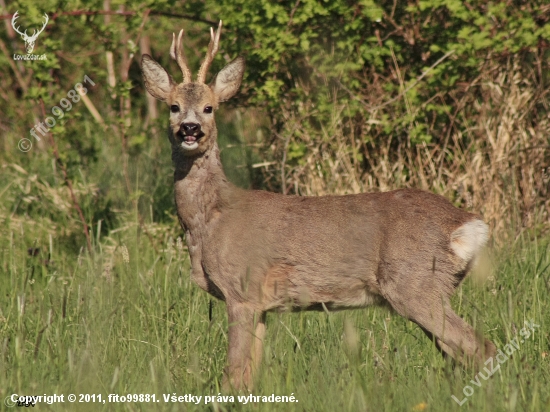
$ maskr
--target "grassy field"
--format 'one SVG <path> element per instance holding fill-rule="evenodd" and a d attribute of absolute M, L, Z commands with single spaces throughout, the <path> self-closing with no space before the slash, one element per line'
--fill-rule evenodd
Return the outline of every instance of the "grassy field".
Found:
<path fill-rule="evenodd" d="M 160 144 L 158 149 L 130 155 L 127 176 L 119 166 L 125 154 L 104 144 L 98 156 L 102 161 L 81 166 L 71 179 L 84 214 L 90 216 L 93 254 L 87 253 L 82 229 L 65 184 L 48 153 L 21 154 L 14 146 L 1 158 L 0 209 L 0 410 L 8 410 L 4 400 L 11 395 L 64 395 L 64 403 L 37 404 L 38 410 L 186 411 L 201 410 L 224 411 L 252 410 L 329 411 L 546 411 L 550 409 L 550 315 L 547 308 L 550 295 L 550 238 L 533 230 L 492 249 L 493 269 L 485 268 L 480 279 L 469 277 L 454 296 L 453 305 L 457 312 L 504 350 L 515 342 L 518 347 L 504 363 L 486 380 L 474 368 L 458 366 L 444 360 L 418 326 L 380 307 L 334 313 L 268 314 L 263 367 L 253 396 L 294 396 L 298 403 L 253 402 L 217 402 L 226 355 L 227 323 L 224 304 L 211 298 L 190 281 L 188 256 L 175 215 L 172 195 L 169 145 Z M 222 158 L 227 170 L 241 173 L 242 149 L 237 140 L 222 141 Z M 109 402 L 109 395 L 154 394 L 156 402 Z M 202 396 L 200 403 L 164 401 L 173 395 Z M 538 325 L 523 343 L 521 331 L 530 320 Z M 79 402 L 81 394 L 96 395 L 95 402 Z M 68 395 L 77 394 L 77 404 L 68 402 Z M 248 178 L 245 174 L 230 177 L 235 181 Z M 205 395 L 216 401 L 205 404 Z"/>
<path fill-rule="evenodd" d="M 168 233 L 158 251 L 136 222 L 104 239 L 98 230 L 93 239 L 96 254 L 75 253 L 56 244 L 55 238 L 42 239 L 41 250 L 35 256 L 26 249 L 41 234 L 33 223 L 20 222 L 19 227 L 0 239 L 0 354 L 0 392 L 2 400 L 13 393 L 21 395 L 64 394 L 65 403 L 36 405 L 41 410 L 156 410 L 169 410 L 416 411 L 470 410 L 475 411 L 544 411 L 550 409 L 550 315 L 547 308 L 550 297 L 550 239 L 518 238 L 513 245 L 493 252 L 494 273 L 483 281 L 467 280 L 455 296 L 453 307 L 501 348 L 518 338 L 526 320 L 535 322 L 534 330 L 490 379 L 476 378 L 476 370 L 447 363 L 416 325 L 382 308 L 332 313 L 268 314 L 263 369 L 253 395 L 294 395 L 298 402 L 241 404 L 235 396 L 235 402 L 204 403 L 205 396 L 218 396 L 226 354 L 227 326 L 224 303 L 213 300 L 190 281 L 188 255 L 182 242 Z M 124 395 L 155 394 L 160 403 L 84 403 L 72 404 L 67 401 L 68 394 Z M 201 404 L 165 402 L 163 395 L 202 395 Z M 461 407 L 452 397 L 467 399 Z"/>
<path fill-rule="evenodd" d="M 241 1 L 121 2 L 46 2 L 38 8 L 32 0 L 0 3 L 6 28 L 0 35 L 0 382 L 0 411 L 12 409 L 12 396 L 62 396 L 64 402 L 36 404 L 37 409 L 47 411 L 412 411 L 550 411 L 550 154 L 549 78 L 550 8 L 542 2 L 388 2 L 252 2 L 244 9 Z M 226 357 L 228 328 L 224 302 L 216 301 L 190 281 L 189 259 L 175 211 L 170 148 L 165 135 L 170 108 L 147 100 L 139 63 L 141 53 L 151 54 L 180 79 L 175 63 L 169 63 L 170 33 L 183 27 L 189 62 L 195 71 L 207 48 L 208 28 L 222 17 L 225 25 L 222 49 L 210 72 L 238 54 L 247 55 L 247 73 L 239 98 L 216 113 L 221 157 L 228 179 L 242 188 L 269 188 L 282 193 L 334 194 L 416 187 L 440 193 L 462 208 L 482 215 L 495 234 L 487 263 L 476 276 L 469 277 L 452 298 L 455 310 L 503 351 L 484 372 L 444 359 L 418 326 L 380 307 L 336 313 L 312 312 L 268 315 L 262 368 L 250 402 L 220 392 Z M 25 46 L 6 17 L 19 9 L 21 30 L 31 30 L 49 14 L 51 21 L 36 45 L 37 53 L 49 55 L 45 60 L 21 61 L 10 56 L 23 51 Z M 57 123 L 38 141 L 30 135 L 51 113 Z M 88 76 L 86 95 L 70 97 Z M 17 145 L 30 137 L 34 146 L 25 153 Z M 116 402 L 117 397 L 138 394 L 137 402 Z M 269 396 L 291 397 L 296 402 L 271 402 Z"/>

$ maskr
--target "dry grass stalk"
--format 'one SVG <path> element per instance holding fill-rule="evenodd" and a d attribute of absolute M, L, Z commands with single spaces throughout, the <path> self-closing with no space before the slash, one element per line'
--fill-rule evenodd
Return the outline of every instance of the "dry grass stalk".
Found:
<path fill-rule="evenodd" d="M 366 191 L 385 191 L 402 187 L 415 187 L 440 193 L 466 209 L 480 212 L 498 235 L 506 236 L 511 223 L 516 231 L 540 224 L 543 230 L 548 230 L 550 211 L 549 189 L 550 177 L 550 119 L 538 115 L 537 107 L 546 103 L 544 90 L 540 90 L 535 80 L 516 63 L 503 68 L 489 67 L 463 96 L 454 117 L 457 125 L 446 139 L 441 137 L 434 143 L 412 145 L 409 138 L 400 141 L 398 136 L 383 141 L 375 139 L 382 112 L 372 112 L 360 129 L 346 115 L 346 107 L 335 106 L 332 117 L 318 133 L 313 133 L 307 122 L 310 111 L 302 110 L 303 115 L 289 111 L 284 114 L 286 128 L 279 132 L 273 148 L 277 157 L 285 159 L 283 173 L 274 166 L 266 172 L 271 182 L 284 175 L 286 180 L 282 186 L 288 188 L 286 192 L 307 195 L 345 194 Z M 305 145 L 305 156 L 291 163 L 284 154 L 290 144 Z M 458 123 L 467 118 L 469 126 Z"/>

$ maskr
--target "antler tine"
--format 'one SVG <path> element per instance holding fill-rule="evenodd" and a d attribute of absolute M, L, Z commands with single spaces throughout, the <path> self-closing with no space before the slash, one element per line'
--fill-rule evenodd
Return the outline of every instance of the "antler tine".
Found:
<path fill-rule="evenodd" d="M 182 28 L 180 31 L 176 40 L 175 34 L 173 32 L 173 40 L 170 49 L 170 54 L 171 58 L 175 60 L 180 68 L 182 72 L 183 76 L 183 83 L 189 83 L 192 81 L 191 76 L 191 72 L 188 66 L 182 47 L 182 40 L 184 32 Z"/>
<path fill-rule="evenodd" d="M 42 33 L 46 27 L 49 20 L 49 18 L 47 14 L 45 12 L 45 21 L 42 28 L 40 30 L 34 29 L 33 30 L 33 34 L 30 38 L 35 39 L 39 36 L 38 35 Z"/>
<path fill-rule="evenodd" d="M 13 16 L 12 19 L 12 26 L 17 33 L 23 36 L 26 36 L 26 29 L 24 33 L 23 34 L 20 30 L 19 32 L 19 27 L 15 27 L 16 21 L 19 18 L 18 11 L 16 11 Z"/>
<path fill-rule="evenodd" d="M 211 64 L 214 58 L 218 51 L 220 37 L 222 25 L 222 21 L 220 20 L 218 28 L 215 33 L 211 27 L 211 38 L 206 55 L 205 59 L 203 63 L 200 68 L 197 78 L 197 83 L 205 83 L 206 79 L 206 75 Z"/>
<path fill-rule="evenodd" d="M 49 18 L 46 12 L 45 14 L 45 21 L 42 28 L 39 32 L 39 34 L 43 32 L 49 21 Z"/>

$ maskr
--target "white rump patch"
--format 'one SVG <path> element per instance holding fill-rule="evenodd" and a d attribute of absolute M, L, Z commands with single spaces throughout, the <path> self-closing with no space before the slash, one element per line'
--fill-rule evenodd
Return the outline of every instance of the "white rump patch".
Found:
<path fill-rule="evenodd" d="M 451 235 L 451 247 L 457 256 L 469 263 L 474 258 L 475 258 L 488 241 L 489 227 L 482 221 L 477 219 L 468 222 L 456 229 Z"/>

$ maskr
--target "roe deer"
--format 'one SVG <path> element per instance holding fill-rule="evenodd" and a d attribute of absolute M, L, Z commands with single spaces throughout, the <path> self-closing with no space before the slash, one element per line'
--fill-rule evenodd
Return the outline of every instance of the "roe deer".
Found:
<path fill-rule="evenodd" d="M 183 82 L 179 84 L 147 54 L 142 56 L 142 70 L 146 88 L 150 94 L 170 106 L 169 135 L 175 168 L 174 179 L 177 213 L 185 235 L 190 257 L 192 279 L 203 289 L 226 303 L 229 323 L 227 366 L 224 375 L 224 388 L 251 389 L 254 375 L 260 363 L 265 329 L 265 312 L 277 310 L 331 310 L 362 307 L 376 303 L 389 304 L 396 312 L 418 324 L 436 343 L 443 352 L 455 358 L 468 357 L 480 362 L 497 352 L 493 343 L 477 335 L 473 328 L 450 308 L 449 298 L 475 262 L 480 251 L 488 241 L 488 227 L 478 216 L 456 208 L 442 196 L 414 189 L 402 189 L 389 192 L 340 196 L 305 197 L 239 189 L 227 180 L 220 159 L 214 113 L 220 103 L 235 95 L 240 86 L 245 66 L 244 58 L 238 57 L 223 68 L 209 85 L 205 82 L 208 69 L 218 49 L 221 25 L 215 33 L 211 28 L 211 38 L 206 57 L 194 82 L 182 50 L 183 30 L 173 39 L 169 54 L 178 64 L 183 74 Z"/>

